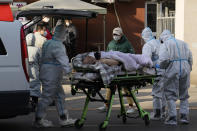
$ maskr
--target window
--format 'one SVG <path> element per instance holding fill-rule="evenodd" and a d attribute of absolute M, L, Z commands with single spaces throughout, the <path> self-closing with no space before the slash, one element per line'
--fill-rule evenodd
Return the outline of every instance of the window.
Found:
<path fill-rule="evenodd" d="M 157 14 L 157 4 L 153 2 L 154 3 L 147 3 L 146 6 L 146 26 L 150 27 L 153 32 L 156 32 L 156 28 Z"/>
<path fill-rule="evenodd" d="M 157 39 L 162 32 L 162 31 L 166 29 L 171 31 L 172 34 L 174 34 L 175 30 L 175 0 L 170 0 L 172 1 L 163 1 L 157 2 L 147 1 L 145 4 L 145 12 L 146 10 L 145 19 L 145 26 L 146 26 L 150 27 L 153 33 L 153 35 L 157 37 Z"/>
<path fill-rule="evenodd" d="M 0 37 L 0 55 L 7 55 L 7 52 L 5 48 L 1 39 Z"/>

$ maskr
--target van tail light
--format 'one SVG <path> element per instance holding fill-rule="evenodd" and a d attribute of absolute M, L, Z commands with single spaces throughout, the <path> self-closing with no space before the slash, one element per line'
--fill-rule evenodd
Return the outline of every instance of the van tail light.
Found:
<path fill-rule="evenodd" d="M 23 25 L 21 28 L 21 48 L 22 62 L 23 69 L 27 80 L 29 82 L 28 67 L 29 66 L 28 61 L 28 57 L 27 46 L 25 37 Z"/>

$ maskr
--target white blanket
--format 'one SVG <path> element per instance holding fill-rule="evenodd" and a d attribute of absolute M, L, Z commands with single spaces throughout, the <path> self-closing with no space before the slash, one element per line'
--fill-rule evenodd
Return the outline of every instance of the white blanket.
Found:
<path fill-rule="evenodd" d="M 101 58 L 105 58 L 112 59 L 116 60 L 122 63 L 123 63 L 125 70 L 130 71 L 135 71 L 141 68 L 146 67 L 151 68 L 153 65 L 153 63 L 150 57 L 146 56 L 142 54 L 136 54 L 124 53 L 117 51 L 111 51 L 107 52 L 101 51 Z M 93 52 L 88 55 L 94 57 L 94 53 Z"/>

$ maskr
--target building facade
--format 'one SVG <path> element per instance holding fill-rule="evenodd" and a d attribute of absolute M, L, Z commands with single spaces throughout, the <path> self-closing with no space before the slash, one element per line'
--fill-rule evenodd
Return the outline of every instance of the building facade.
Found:
<path fill-rule="evenodd" d="M 197 7 L 196 9 L 197 1 L 195 0 L 176 0 L 176 19 L 175 26 L 176 24 L 175 30 L 175 34 L 176 38 L 177 38 L 184 41 L 188 43 L 193 55 L 193 68 L 191 74 L 191 83 L 197 85 L 197 80 L 196 82 L 197 74 L 197 37 L 196 33 L 197 29 Z"/>

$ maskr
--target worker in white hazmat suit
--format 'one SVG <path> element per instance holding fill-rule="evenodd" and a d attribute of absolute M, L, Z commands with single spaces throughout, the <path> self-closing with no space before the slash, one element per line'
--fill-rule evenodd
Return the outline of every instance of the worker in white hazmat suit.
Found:
<path fill-rule="evenodd" d="M 52 39 L 44 43 L 42 50 L 41 66 L 40 71 L 40 79 L 42 83 L 43 88 L 42 92 L 41 99 L 38 103 L 37 111 L 36 112 L 36 116 L 34 124 L 35 127 L 49 127 L 53 126 L 52 122 L 45 119 L 44 118 L 46 114 L 47 107 L 51 104 L 54 99 L 56 101 L 55 102 L 59 117 L 59 124 L 62 126 L 69 126 L 74 124 L 75 120 L 70 118 L 69 119 L 68 111 L 64 109 L 65 101 L 65 94 L 61 84 L 63 73 L 64 72 L 67 74 L 71 72 L 71 68 L 69 64 L 69 62 L 64 46 L 62 42 L 65 38 L 65 27 L 64 25 L 60 25 L 55 28 L 55 30 L 54 35 Z"/>
<path fill-rule="evenodd" d="M 175 39 L 168 30 L 164 30 L 160 36 L 160 40 L 163 41 L 163 45 L 160 47 L 159 58 L 159 62 L 160 68 L 166 69 L 165 70 L 164 78 L 163 80 L 164 92 L 167 100 L 168 108 L 168 116 L 170 116 L 166 119 L 165 124 L 172 125 L 177 125 L 177 118 L 176 103 L 177 99 L 180 99 L 180 112 L 179 110 L 180 116 L 180 122 L 183 124 L 188 124 L 189 122 L 189 108 L 188 97 L 189 99 L 188 89 L 190 86 L 190 73 L 192 69 L 193 60 L 191 51 L 190 50 L 185 42 Z"/>
<path fill-rule="evenodd" d="M 40 50 L 38 47 L 35 47 L 35 37 L 33 33 L 31 33 L 26 36 L 26 40 L 28 49 L 29 62 L 29 66 L 30 72 L 29 71 L 30 83 L 30 97 L 31 95 L 33 110 L 36 106 L 38 101 L 39 96 L 40 98 L 41 92 L 41 83 L 39 79 L 39 64 L 41 55 Z"/>
<path fill-rule="evenodd" d="M 41 49 L 43 45 L 47 40 L 45 37 L 47 35 L 46 28 L 43 24 L 38 24 L 36 27 L 35 34 L 34 32 L 35 38 L 35 46 L 39 48 L 40 49 Z"/>
<path fill-rule="evenodd" d="M 158 67 L 156 67 L 157 73 L 158 75 L 162 75 L 161 76 L 156 78 L 152 89 L 153 103 L 153 112 L 151 114 L 151 119 L 154 120 L 160 120 L 162 118 L 162 114 L 166 114 L 165 113 L 166 100 L 164 94 L 164 89 L 161 85 L 160 87 L 161 84 L 157 84 L 162 81 L 160 81 L 164 72 L 164 70 L 163 70 Z M 155 66 L 156 65 L 158 64 L 159 56 L 160 42 L 154 38 L 151 29 L 148 27 L 146 27 L 142 32 L 142 34 L 141 35 L 145 43 L 142 49 L 142 54 L 149 56 L 152 60 Z"/>

